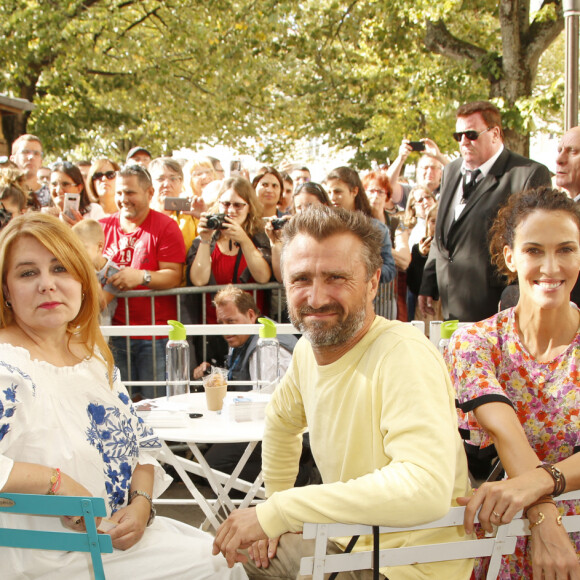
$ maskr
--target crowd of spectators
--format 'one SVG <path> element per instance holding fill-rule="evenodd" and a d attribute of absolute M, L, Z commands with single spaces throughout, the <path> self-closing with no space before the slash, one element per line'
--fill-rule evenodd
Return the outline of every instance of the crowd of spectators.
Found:
<path fill-rule="evenodd" d="M 333 228 L 318 240 L 314 211 L 327 223 L 355 221 L 369 230 L 369 239 L 360 231 L 361 257 L 369 258 L 362 247 L 372 239 L 378 267 L 368 280 L 358 280 L 370 305 L 379 283 L 394 283 L 399 320 L 455 319 L 474 324 L 457 332 L 445 357 L 459 408 L 459 424 L 472 474 L 479 474 L 498 455 L 510 480 L 482 487 L 473 498 L 460 500 L 468 505 L 466 527 L 471 532 L 474 505 L 482 506 L 482 527 L 509 522 L 519 507 L 528 507 L 536 548 L 523 539 L 514 556 L 504 559 L 505 578 L 552 573 L 558 556 L 570 570 L 577 566 L 571 544 L 554 555 L 547 546 L 564 544 L 557 514 L 578 512 L 576 504 L 555 504 L 553 497 L 566 489 L 566 476 L 571 486 L 578 487 L 574 454 L 578 447 L 576 430 L 580 315 L 577 308 L 580 261 L 580 129 L 567 131 L 559 146 L 554 190 L 548 168 L 506 149 L 499 111 L 489 102 L 477 101 L 458 107 L 454 134 L 461 156 L 451 162 L 431 139 L 401 142 L 398 157 L 390 166 L 361 174 L 352 167 L 335 167 L 320 183 L 312 182 L 309 169 L 303 165 L 263 166 L 251 176 L 247 168 L 233 164 L 227 177 L 219 159 L 197 155 L 189 160 L 153 156 L 143 146 L 131 149 L 122 165 L 107 157 L 88 162 L 58 161 L 44 168 L 42 143 L 34 135 L 23 135 L 13 143 L 11 159 L 0 168 L 0 230 L 15 216 L 29 212 L 51 213 L 72 229 L 89 255 L 99 282 L 101 311 L 115 325 L 161 325 L 177 317 L 177 300 L 183 300 L 192 322 L 254 323 L 259 311 L 266 315 L 278 309 L 275 297 L 262 289 L 248 308 L 240 308 L 239 293 L 231 284 L 285 282 L 288 289 L 303 275 L 295 263 L 293 284 L 283 279 L 284 248 L 281 234 L 289 224 L 308 223 L 311 254 L 323 262 L 339 261 L 332 253 Z M 166 337 L 113 337 L 110 346 L 123 381 L 164 381 Z M 193 367 L 199 375 L 209 363 L 229 366 L 232 377 L 241 353 L 248 358 L 244 378 L 250 378 L 250 336 L 209 338 L 204 365 Z M 226 286 L 228 294 L 155 296 L 153 309 L 149 297 L 131 296 L 127 303 L 114 295 L 135 290 L 170 290 L 180 287 Z M 415 184 L 404 183 L 400 173 L 411 154 L 418 154 Z M 323 270 L 313 276 L 332 287 L 336 272 Z M 513 307 L 498 312 L 500 301 L 509 286 Z M 154 389 L 141 387 L 132 391 L 134 397 L 151 398 Z M 340 250 L 346 262 L 348 231 Z M 373 315 L 363 309 L 364 318 L 371 325 Z M 305 249 L 295 244 L 298 257 Z M 306 314 L 295 310 L 295 320 Z M 484 564 L 476 574 L 486 574 Z"/>

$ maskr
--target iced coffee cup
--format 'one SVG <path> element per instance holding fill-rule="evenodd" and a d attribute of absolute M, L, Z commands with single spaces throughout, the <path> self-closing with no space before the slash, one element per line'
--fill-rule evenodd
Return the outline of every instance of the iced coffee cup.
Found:
<path fill-rule="evenodd" d="M 219 411 L 223 408 L 223 403 L 227 390 L 227 370 L 213 367 L 211 369 L 211 373 L 203 378 L 203 384 L 206 396 L 208 410 L 213 411 Z"/>

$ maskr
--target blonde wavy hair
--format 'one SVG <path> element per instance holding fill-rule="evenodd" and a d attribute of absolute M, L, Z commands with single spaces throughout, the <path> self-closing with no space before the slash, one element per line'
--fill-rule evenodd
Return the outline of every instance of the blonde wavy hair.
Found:
<path fill-rule="evenodd" d="M 113 356 L 101 332 L 99 325 L 99 287 L 94 268 L 83 245 L 71 229 L 54 216 L 37 212 L 31 212 L 13 219 L 0 233 L 0 273 L 2 277 L 2 284 L 0 290 L 0 328 L 5 328 L 14 322 L 13 313 L 6 303 L 6 280 L 8 264 L 13 247 L 22 238 L 27 236 L 35 239 L 56 257 L 62 265 L 81 285 L 83 296 L 79 313 L 67 324 L 68 341 L 70 342 L 73 336 L 77 337 L 89 356 L 99 358 L 106 367 L 110 387 L 112 388 L 114 364 Z"/>

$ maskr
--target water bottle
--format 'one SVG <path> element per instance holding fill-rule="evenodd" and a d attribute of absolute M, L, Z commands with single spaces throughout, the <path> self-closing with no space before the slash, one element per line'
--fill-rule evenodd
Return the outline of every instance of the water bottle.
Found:
<path fill-rule="evenodd" d="M 184 325 L 177 321 L 169 320 L 167 323 L 173 327 L 169 333 L 169 340 L 166 347 L 166 374 L 167 398 L 177 395 L 189 393 L 190 375 L 190 360 L 189 345 L 186 339 L 186 331 Z"/>
<path fill-rule="evenodd" d="M 269 393 L 273 391 L 279 379 L 279 342 L 276 337 L 277 333 L 275 323 L 271 320 L 267 318 L 259 318 L 258 321 L 263 325 L 259 331 L 259 337 L 257 345 L 257 368 L 258 378 L 257 390 L 260 392 Z"/>
<path fill-rule="evenodd" d="M 451 336 L 457 329 L 459 321 L 457 320 L 450 320 L 444 322 L 441 324 L 440 339 L 438 347 L 440 352 L 443 357 L 449 344 Z"/>

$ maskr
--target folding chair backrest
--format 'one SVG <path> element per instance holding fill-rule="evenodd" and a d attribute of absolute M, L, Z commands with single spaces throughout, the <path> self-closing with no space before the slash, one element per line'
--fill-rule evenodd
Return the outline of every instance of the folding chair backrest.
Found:
<path fill-rule="evenodd" d="M 514 553 L 518 536 L 529 535 L 528 521 L 522 517 L 521 511 L 509 524 L 499 526 L 494 537 L 443 543 L 383 549 L 379 551 L 379 567 L 406 565 L 491 556 L 486 580 L 496 579 L 499 573 L 502 555 Z M 304 540 L 315 539 L 314 557 L 303 557 L 300 566 L 300 575 L 312 575 L 313 580 L 322 580 L 325 573 L 358 570 L 372 569 L 373 551 L 366 551 L 326 555 L 327 541 L 331 538 L 372 534 L 372 526 L 359 524 L 323 523 L 305 523 L 303 530 Z M 392 527 L 379 527 L 380 534 L 456 526 L 463 525 L 464 507 L 452 507 L 446 516 L 436 521 L 416 526 L 400 528 Z M 568 532 L 580 531 L 580 516 L 568 516 L 563 518 L 563 524 Z M 580 492 L 576 491 L 562 495 L 557 499 L 580 499 Z"/>
<path fill-rule="evenodd" d="M 0 512 L 37 515 L 84 517 L 86 532 L 62 532 L 0 528 L 0 546 L 19 548 L 42 549 L 68 551 L 90 552 L 96 580 L 105 580 L 101 553 L 113 553 L 111 537 L 106 534 L 98 534 L 95 523 L 95 517 L 103 517 L 107 515 L 103 498 L 97 497 L 79 497 L 67 496 L 0 493 Z"/>

